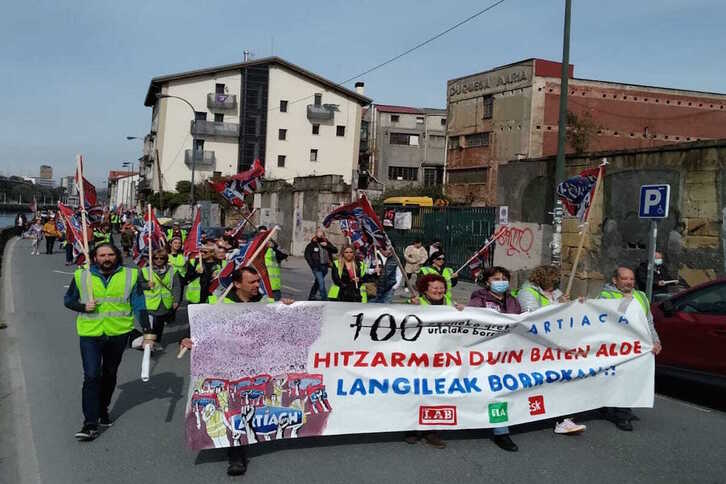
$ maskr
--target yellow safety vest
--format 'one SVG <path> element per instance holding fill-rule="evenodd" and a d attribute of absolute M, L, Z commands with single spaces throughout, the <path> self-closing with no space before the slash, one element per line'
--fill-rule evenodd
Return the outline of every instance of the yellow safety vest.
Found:
<path fill-rule="evenodd" d="M 268 248 L 265 253 L 265 263 L 269 278 L 270 284 L 272 290 L 280 290 L 281 288 L 280 267 L 275 255 L 275 251 L 271 248 Z"/>
<path fill-rule="evenodd" d="M 633 290 L 633 296 L 640 305 L 647 316 L 650 312 L 650 305 L 647 296 L 644 292 L 637 290 Z M 607 299 L 620 299 L 624 297 L 620 291 L 614 290 L 603 290 L 600 294 L 600 298 Z"/>
<path fill-rule="evenodd" d="M 419 274 L 425 275 L 432 274 L 441 275 L 446 281 L 446 296 L 451 299 L 452 295 L 451 294 L 451 281 L 453 274 L 453 270 L 447 267 L 446 266 L 440 274 L 437 269 L 432 266 L 425 266 L 420 269 Z"/>
<path fill-rule="evenodd" d="M 79 313 L 76 319 L 77 332 L 79 336 L 115 336 L 128 333 L 133 329 L 134 321 L 132 306 L 130 302 L 131 291 L 138 281 L 138 269 L 123 267 L 113 274 L 105 286 L 101 277 L 91 272 L 90 279 L 92 296 L 97 306 L 95 311 L 91 313 Z M 88 278 L 84 269 L 77 269 L 74 274 L 74 280 L 80 294 L 80 303 L 85 304 L 89 301 L 88 297 L 89 293 Z"/>
<path fill-rule="evenodd" d="M 550 303 L 549 299 L 543 295 L 533 287 L 529 286 L 525 288 L 534 296 L 538 303 L 540 307 L 544 307 L 549 305 Z"/>
<path fill-rule="evenodd" d="M 186 261 L 184 256 L 181 252 L 176 255 L 169 254 L 168 258 L 170 263 L 173 267 L 176 272 L 182 277 L 186 277 Z"/>
<path fill-rule="evenodd" d="M 422 305 L 431 305 L 431 304 L 428 300 L 428 299 L 423 296 L 419 296 L 419 304 Z M 452 306 L 453 304 L 452 300 L 449 296 L 445 295 L 444 296 L 444 305 L 448 306 Z"/>
<path fill-rule="evenodd" d="M 193 273 L 198 276 L 188 284 L 185 289 L 184 296 L 187 302 L 195 304 L 200 302 L 201 298 L 201 290 L 200 275 L 195 272 Z M 192 266 L 195 270 L 199 263 L 199 259 L 195 259 Z"/>
<path fill-rule="evenodd" d="M 144 291 L 146 306 L 147 309 L 152 311 L 157 310 L 162 302 L 166 308 L 171 309 L 173 304 L 173 297 L 172 290 L 174 278 L 174 267 L 169 267 L 162 279 L 156 272 L 152 271 L 153 277 L 153 287 Z M 143 268 L 144 275 L 149 282 L 149 275 L 150 267 Z"/>
<path fill-rule="evenodd" d="M 340 289 L 339 285 L 333 284 L 330 288 L 327 295 L 329 300 L 337 300 L 339 295 Z M 361 303 L 367 303 L 367 290 L 364 283 L 359 283 L 359 288 L 361 296 Z M 339 260 L 335 260 L 334 263 L 335 270 L 337 270 L 339 277 L 342 277 L 343 268 L 340 264 Z M 366 274 L 367 269 L 367 265 L 361 261 L 360 266 L 360 271 L 361 277 Z"/>

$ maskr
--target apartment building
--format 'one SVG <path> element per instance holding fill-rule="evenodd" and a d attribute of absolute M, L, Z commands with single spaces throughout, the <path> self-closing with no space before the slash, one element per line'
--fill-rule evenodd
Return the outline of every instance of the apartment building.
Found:
<path fill-rule="evenodd" d="M 145 190 L 174 191 L 177 182 L 191 179 L 193 166 L 195 183 L 215 175 L 230 175 L 249 168 L 255 159 L 260 159 L 265 167 L 267 179 L 282 179 L 292 181 L 294 177 L 333 174 L 341 175 L 346 183 L 351 184 L 358 169 L 361 117 L 361 109 L 372 102 L 362 93 L 362 87 L 350 90 L 278 57 L 270 57 L 234 64 L 224 65 L 156 77 L 151 80 L 145 99 L 145 106 L 152 108 L 151 127 L 144 144 L 141 187 Z"/>
<path fill-rule="evenodd" d="M 402 106 L 374 104 L 364 112 L 364 133 L 368 134 L 367 145 L 362 142 L 362 147 L 367 146 L 367 168 L 374 179 L 388 188 L 400 188 L 411 185 L 433 186 L 442 184 L 445 158 L 446 111 L 442 109 L 421 108 Z"/>
<path fill-rule="evenodd" d="M 447 85 L 448 139 L 447 167 L 447 194 L 457 200 L 479 205 L 496 205 L 497 166 L 512 160 L 551 156 L 557 153 L 561 63 L 540 59 L 529 59 L 523 61 L 448 81 Z M 692 141 L 726 138 L 726 95 L 722 94 L 578 78 L 574 77 L 574 66 L 570 64 L 568 86 L 568 153 L 625 149 L 639 149 Z"/>

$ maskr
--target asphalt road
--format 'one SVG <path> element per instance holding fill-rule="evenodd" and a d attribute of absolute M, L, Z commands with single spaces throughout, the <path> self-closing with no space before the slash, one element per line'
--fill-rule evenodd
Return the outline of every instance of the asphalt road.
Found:
<path fill-rule="evenodd" d="M 176 360 L 174 344 L 154 362 L 151 380 L 145 384 L 139 380 L 141 353 L 129 349 L 119 370 L 119 384 L 110 412 L 116 424 L 91 443 L 77 443 L 73 435 L 80 427 L 81 364 L 73 314 L 62 306 L 62 298 L 71 277 L 61 255 L 30 257 L 29 241 L 21 240 L 8 244 L 3 275 L 4 307 L 9 328 L 0 333 L 0 482 L 87 483 L 172 483 L 226 482 L 226 454 L 222 451 L 191 452 L 185 448 L 182 423 L 188 379 L 188 359 Z M 456 431 L 443 434 L 449 445 L 445 450 L 404 443 L 399 433 L 302 439 L 254 446 L 249 452 L 251 460 L 247 475 L 235 480 L 258 483 L 353 483 L 494 482 L 681 483 L 726 483 L 726 415 L 721 410 L 659 395 L 654 409 L 637 410 L 636 432 L 625 433 L 591 413 L 579 419 L 588 425 L 587 433 L 573 437 L 554 435 L 550 421 L 514 427 L 512 437 L 520 447 L 519 453 L 507 453 L 496 448 L 485 431 Z M 312 279 L 302 260 L 296 259 L 283 264 L 283 293 L 297 299 L 306 299 Z M 182 324 L 169 328 L 165 342 L 178 339 L 183 330 Z"/>

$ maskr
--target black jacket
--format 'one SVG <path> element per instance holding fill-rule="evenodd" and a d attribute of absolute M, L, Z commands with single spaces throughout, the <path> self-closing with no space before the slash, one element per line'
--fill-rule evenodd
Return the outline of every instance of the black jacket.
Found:
<path fill-rule="evenodd" d="M 397 263 L 394 257 L 390 255 L 383 266 L 381 275 L 377 278 L 377 294 L 382 294 L 388 291 L 396 285 L 396 275 Z"/>
<path fill-rule="evenodd" d="M 329 265 L 332 264 L 333 255 L 338 252 L 337 248 L 325 239 L 326 245 L 322 246 L 317 240 L 312 240 L 305 248 L 304 256 L 308 264 L 312 270 L 318 270 L 327 269 L 328 265 L 321 265 L 320 258 L 320 250 L 327 250 L 328 254 Z"/>

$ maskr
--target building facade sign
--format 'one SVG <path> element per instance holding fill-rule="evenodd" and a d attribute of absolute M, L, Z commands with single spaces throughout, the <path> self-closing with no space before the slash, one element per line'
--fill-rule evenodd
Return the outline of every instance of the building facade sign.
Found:
<path fill-rule="evenodd" d="M 532 65 L 531 64 L 522 64 L 490 72 L 480 74 L 448 82 L 447 89 L 447 99 L 449 103 L 461 100 L 488 94 L 526 87 L 531 85 L 532 81 Z"/>

